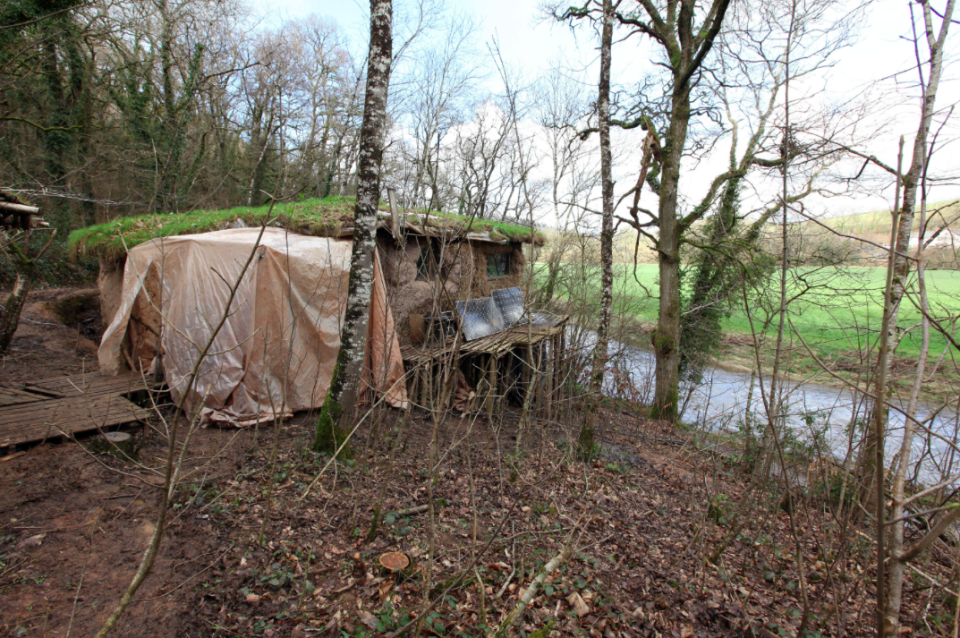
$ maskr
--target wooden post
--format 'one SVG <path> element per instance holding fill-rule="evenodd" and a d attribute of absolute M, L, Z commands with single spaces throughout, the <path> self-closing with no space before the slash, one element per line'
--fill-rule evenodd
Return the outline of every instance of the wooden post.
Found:
<path fill-rule="evenodd" d="M 497 373 L 498 361 L 496 355 L 490 353 L 487 374 L 487 389 L 486 410 L 488 415 L 488 419 L 492 423 L 495 395 L 497 388 Z"/>
<path fill-rule="evenodd" d="M 544 382 L 544 376 L 541 371 L 543 363 L 543 341 L 541 340 L 537 345 L 536 349 L 532 351 L 536 355 L 530 358 L 533 360 L 535 367 L 531 374 L 531 381 L 534 387 L 531 389 L 534 391 L 533 400 L 533 404 L 538 411 L 542 410 L 543 399 L 542 386 Z"/>
<path fill-rule="evenodd" d="M 552 359 L 553 351 L 553 342 L 552 338 L 545 338 L 542 343 L 541 348 L 544 361 L 545 378 L 543 383 L 544 387 L 543 395 L 543 404 L 540 410 L 541 418 L 549 419 L 552 402 L 553 361 Z"/>
<path fill-rule="evenodd" d="M 563 421 L 565 418 L 565 412 L 567 408 L 566 397 L 567 393 L 568 371 L 566 341 L 563 328 L 561 326 L 560 339 L 560 351 L 558 359 L 559 369 L 559 376 L 558 420 Z"/>
<path fill-rule="evenodd" d="M 431 383 L 431 366 L 427 365 L 420 371 L 421 378 L 420 383 L 420 404 L 422 408 L 429 409 L 428 404 L 428 393 Z"/>
<path fill-rule="evenodd" d="M 559 333 L 554 336 L 552 347 L 553 349 L 552 355 L 553 359 L 553 376 L 551 394 L 551 403 L 550 418 L 556 421 L 558 410 L 558 405 L 561 377 L 561 359 L 563 351 L 560 345 L 561 339 Z"/>
<path fill-rule="evenodd" d="M 418 366 L 413 368 L 413 373 L 410 378 L 410 381 L 408 391 L 408 395 L 411 399 L 411 402 L 415 402 L 419 389 L 419 370 Z"/>

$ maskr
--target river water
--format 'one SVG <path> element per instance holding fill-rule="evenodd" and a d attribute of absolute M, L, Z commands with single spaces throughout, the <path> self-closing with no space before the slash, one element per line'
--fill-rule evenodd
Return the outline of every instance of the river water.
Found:
<path fill-rule="evenodd" d="M 851 424 L 868 422 L 871 401 L 849 390 L 810 382 L 800 383 L 788 381 L 785 386 L 787 411 L 785 422 L 797 440 L 809 443 L 819 439 L 838 459 L 856 459 L 855 453 L 847 455 L 851 445 Z M 754 414 L 755 423 L 766 423 L 766 414 L 758 376 L 748 373 L 732 372 L 716 368 L 710 368 L 705 371 L 702 382 L 691 392 L 681 391 L 682 421 L 717 431 L 736 431 L 741 427 L 748 412 Z M 922 401 L 916 415 L 933 433 L 919 431 L 914 440 L 911 466 L 913 478 L 923 484 L 937 484 L 947 469 L 954 475 L 960 473 L 960 457 L 950 453 L 952 448 L 948 441 L 957 441 L 959 424 L 955 406 L 949 406 L 936 411 L 941 407 Z M 639 392 L 649 392 L 654 376 L 654 357 L 651 351 L 618 342 L 610 342 L 611 363 L 614 370 L 606 376 L 607 394 L 615 394 L 626 377 Z M 894 397 L 889 414 L 888 432 L 885 445 L 888 464 L 901 447 L 906 400 L 904 396 L 902 404 Z M 769 392 L 770 382 L 768 377 L 763 380 L 764 391 Z M 585 341 L 595 341 L 594 335 L 585 335 Z M 853 438 L 855 444 L 859 434 Z"/>

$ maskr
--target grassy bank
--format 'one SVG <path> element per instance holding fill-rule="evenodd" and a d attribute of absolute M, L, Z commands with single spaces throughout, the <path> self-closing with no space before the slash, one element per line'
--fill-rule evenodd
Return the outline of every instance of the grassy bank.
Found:
<path fill-rule="evenodd" d="M 806 268 L 792 270 L 788 277 L 787 290 L 790 297 L 790 321 L 807 344 L 826 357 L 864 348 L 877 337 L 882 317 L 882 304 L 885 269 L 864 267 L 822 269 Z M 657 321 L 658 300 L 647 292 L 657 295 L 657 265 L 641 265 L 636 270 L 640 285 L 634 278 L 632 266 L 615 267 L 616 287 L 620 294 L 620 309 L 629 309 L 634 316 L 643 321 Z M 960 312 L 960 271 L 927 271 L 927 286 L 931 307 L 936 315 Z M 757 330 L 766 317 L 771 316 L 778 303 L 779 277 L 778 272 L 769 282 L 770 300 L 752 304 L 753 321 Z M 740 304 L 723 323 L 723 331 L 737 335 L 752 334 L 750 320 Z M 920 329 L 915 329 L 904 337 L 897 354 L 903 357 L 917 357 L 920 347 Z M 899 323 L 902 328 L 908 328 L 920 320 L 920 312 L 906 300 L 901 308 Z M 942 335 L 931 331 L 931 356 L 938 356 L 948 342 Z M 775 321 L 765 332 L 776 335 Z"/>
<path fill-rule="evenodd" d="M 787 289 L 790 300 L 789 320 L 799 335 L 821 359 L 848 373 L 855 373 L 859 365 L 860 353 L 874 347 L 882 319 L 882 304 L 885 269 L 872 267 L 806 268 L 793 269 L 788 276 Z M 761 332 L 765 320 L 772 319 L 762 331 L 769 344 L 776 337 L 777 327 L 776 312 L 779 302 L 779 272 L 765 284 L 766 296 L 751 299 L 751 316 L 744 312 L 742 301 L 724 321 L 722 327 L 727 336 L 721 362 L 753 367 L 751 317 L 756 331 Z M 615 311 L 643 322 L 656 322 L 658 314 L 658 267 L 654 265 L 615 265 Z M 960 271 L 939 270 L 927 272 L 928 293 L 933 314 L 940 316 L 960 312 Z M 904 300 L 900 313 L 899 325 L 908 331 L 895 354 L 898 360 L 917 359 L 921 344 L 921 335 L 918 327 L 908 330 L 920 321 L 920 313 L 911 302 Z M 819 368 L 794 336 L 790 370 L 801 375 Z M 947 339 L 932 329 L 929 362 L 935 362 L 948 345 Z M 588 271 L 591 287 L 599 287 L 599 268 Z M 946 372 L 946 376 L 956 378 L 955 373 Z M 930 388 L 933 393 L 940 394 L 938 389 Z"/>

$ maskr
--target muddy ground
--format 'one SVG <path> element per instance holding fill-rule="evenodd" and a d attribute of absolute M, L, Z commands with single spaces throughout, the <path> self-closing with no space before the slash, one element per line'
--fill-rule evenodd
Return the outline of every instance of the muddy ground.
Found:
<path fill-rule="evenodd" d="M 16 382 L 62 375 L 78 374 L 85 370 L 97 369 L 96 354 L 102 329 L 96 302 L 97 288 L 92 287 L 31 290 L 24 306 L 18 328 L 7 352 L 0 359 L 0 382 Z M 0 298 L 5 298 L 8 292 L 1 291 Z M 70 316 L 64 317 L 62 311 L 67 311 Z"/>
<path fill-rule="evenodd" d="M 439 425 L 438 463 L 432 482 L 429 459 L 435 426 L 420 412 L 402 421 L 394 411 L 379 413 L 358 431 L 351 460 L 328 465 L 328 457 L 310 451 L 313 415 L 301 415 L 278 430 L 276 459 L 272 462 L 274 430 L 200 430 L 192 439 L 158 561 L 113 634 L 119 636 L 307 636 L 386 635 L 419 616 L 421 635 L 486 636 L 514 606 L 544 564 L 569 545 L 572 557 L 545 581 L 513 632 L 524 637 L 547 626 L 551 636 L 794 636 L 803 620 L 803 595 L 809 600 L 807 626 L 825 636 L 866 636 L 874 620 L 870 531 L 847 521 L 845 510 L 814 492 L 785 508 L 777 485 L 761 485 L 757 502 L 738 515 L 738 505 L 747 501 L 749 477 L 723 459 L 697 451 L 696 436 L 645 421 L 621 406 L 603 410 L 600 457 L 586 464 L 571 459 L 568 451 L 577 425 L 532 422 L 524 433 L 522 454 L 516 454 L 516 413 L 492 424 L 484 418 L 451 418 Z M 0 463 L 0 636 L 93 636 L 133 577 L 157 515 L 159 468 L 167 446 L 160 416 L 140 432 L 140 467 L 88 452 L 84 443 L 44 444 Z M 66 324 L 49 306 L 78 290 L 33 292 L 11 351 L 0 365 L 0 381 L 35 378 L 95 369 L 96 329 Z M 944 635 L 951 626 L 957 581 L 951 564 L 957 548 L 938 545 L 908 580 L 903 620 L 914 636 Z M 385 551 L 401 551 L 413 561 L 408 569 L 394 574 L 377 566 Z M 375 506 L 383 498 L 383 519 L 376 535 L 368 537 Z M 715 563 L 704 560 L 727 535 L 733 540 Z M 805 579 L 798 577 L 797 546 L 803 558 Z"/>

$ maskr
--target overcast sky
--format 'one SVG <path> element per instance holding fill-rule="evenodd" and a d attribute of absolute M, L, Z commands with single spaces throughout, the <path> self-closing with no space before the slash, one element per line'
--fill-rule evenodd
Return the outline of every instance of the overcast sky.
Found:
<path fill-rule="evenodd" d="M 531 76 L 562 61 L 573 69 L 586 67 L 588 79 L 596 76 L 596 42 L 586 30 L 575 37 L 567 27 L 541 19 L 541 0 L 446 0 L 447 10 L 459 10 L 473 16 L 478 27 L 481 52 L 492 38 L 497 37 L 505 61 Z M 914 54 L 911 43 L 902 37 L 909 34 L 910 22 L 908 0 L 878 0 L 870 5 L 866 23 L 855 45 L 843 51 L 835 66 L 824 74 L 823 99 L 836 103 L 860 93 L 866 86 L 911 68 Z M 359 0 L 272 0 L 254 7 L 270 22 L 316 14 L 335 20 L 355 44 L 363 42 L 367 28 L 368 2 Z M 916 130 L 919 100 L 913 101 L 885 114 L 890 120 L 869 150 L 891 165 L 896 163 L 897 138 L 903 134 L 909 143 Z M 815 206 L 831 214 L 878 209 L 892 196 L 892 186 L 881 193 L 877 184 L 872 197 L 867 195 L 816 202 Z M 944 75 L 937 104 L 940 109 L 946 107 L 960 99 L 956 79 L 960 73 L 960 60 L 956 60 L 960 34 L 953 33 L 948 43 Z M 651 61 L 640 46 L 620 44 L 614 50 L 614 80 L 628 78 L 632 71 L 647 68 Z M 723 165 L 722 152 L 713 160 L 702 163 L 683 177 L 682 187 L 695 197 Z M 940 174 L 960 175 L 960 156 L 955 143 L 944 148 L 934 162 Z M 898 90 L 905 92 L 917 77 L 915 70 L 888 80 L 876 94 L 880 100 Z M 930 200 L 935 201 L 960 197 L 960 186 L 948 184 L 933 189 Z M 940 138 L 957 137 L 960 128 L 947 128 Z M 635 143 L 627 137 L 626 149 L 641 143 L 640 133 L 633 132 Z M 635 172 L 635 161 L 626 161 L 631 171 Z M 594 86 L 585 86 L 585 91 L 595 92 Z M 625 173 L 619 181 L 627 184 Z"/>

